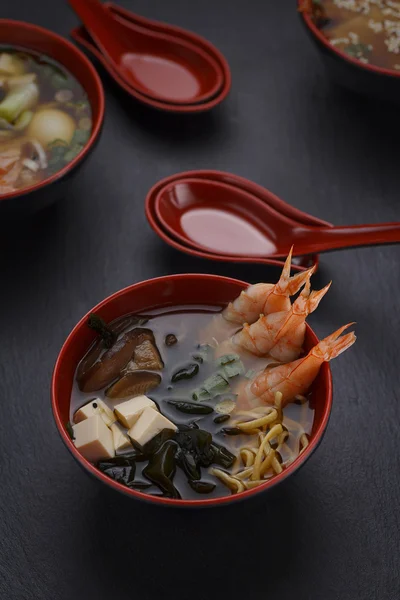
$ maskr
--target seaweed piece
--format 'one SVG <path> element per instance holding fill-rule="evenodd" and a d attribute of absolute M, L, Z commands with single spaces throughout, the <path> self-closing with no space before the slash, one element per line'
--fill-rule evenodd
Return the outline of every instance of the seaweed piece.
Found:
<path fill-rule="evenodd" d="M 73 427 L 70 421 L 68 421 L 66 425 L 66 430 L 71 440 L 73 441 L 75 438 Z"/>
<path fill-rule="evenodd" d="M 220 414 L 220 415 L 216 417 L 213 421 L 214 423 L 219 424 L 223 423 L 227 421 L 231 418 L 230 414 Z"/>
<path fill-rule="evenodd" d="M 237 457 L 228 450 L 228 449 L 221 445 L 216 443 L 217 442 L 212 442 L 211 447 L 213 454 L 213 463 L 217 464 L 227 469 L 232 466 L 236 458 Z"/>
<path fill-rule="evenodd" d="M 177 383 L 178 381 L 191 379 L 198 374 L 199 370 L 199 365 L 196 363 L 190 363 L 189 365 L 180 369 L 173 374 L 171 378 L 171 383 Z"/>
<path fill-rule="evenodd" d="M 150 457 L 149 463 L 143 470 L 143 475 L 153 483 L 159 487 L 165 496 L 173 498 L 180 498 L 180 494 L 173 484 L 173 480 L 176 470 L 176 456 L 178 449 L 177 443 L 173 440 L 169 440 L 164 443 L 154 455 Z"/>
<path fill-rule="evenodd" d="M 179 429 L 175 436 L 175 438 L 180 447 L 185 451 L 189 452 L 193 456 L 195 461 L 198 466 L 208 467 L 212 464 L 214 453 L 211 446 L 212 442 L 212 434 L 202 429 L 192 428 L 185 430 Z"/>
<path fill-rule="evenodd" d="M 183 450 L 180 448 L 177 454 L 177 462 L 178 466 L 182 469 L 188 478 L 189 481 L 196 480 L 200 479 L 201 475 L 200 467 L 194 456 L 189 451 Z"/>
<path fill-rule="evenodd" d="M 209 482 L 205 482 L 196 480 L 189 480 L 189 484 L 195 492 L 199 493 L 200 494 L 207 494 L 212 492 L 215 490 L 216 486 L 215 484 Z"/>
<path fill-rule="evenodd" d="M 104 347 L 110 349 L 115 342 L 117 338 L 117 334 L 108 326 L 102 318 L 94 313 L 90 313 L 88 320 L 88 327 L 94 330 L 99 334 L 102 339 Z"/>
<path fill-rule="evenodd" d="M 147 458 L 158 451 L 163 444 L 167 441 L 174 438 L 175 434 L 174 430 L 166 428 L 160 432 L 150 440 L 142 447 L 140 452 L 143 456 Z"/>
<path fill-rule="evenodd" d="M 233 428 L 225 428 L 221 429 L 221 433 L 222 433 L 229 436 L 234 436 L 238 435 L 243 434 L 243 431 L 240 429 L 236 427 L 231 427 Z"/>
<path fill-rule="evenodd" d="M 130 486 L 133 481 L 135 476 L 136 466 L 134 461 L 123 457 L 118 457 L 118 460 L 114 459 L 107 461 L 102 461 L 98 463 L 98 469 L 112 479 L 120 483 Z"/>
<path fill-rule="evenodd" d="M 174 406 L 177 410 L 186 414 L 195 414 L 204 415 L 211 414 L 214 409 L 210 406 L 202 404 L 194 403 L 185 401 L 173 400 L 167 400 L 168 404 Z"/>

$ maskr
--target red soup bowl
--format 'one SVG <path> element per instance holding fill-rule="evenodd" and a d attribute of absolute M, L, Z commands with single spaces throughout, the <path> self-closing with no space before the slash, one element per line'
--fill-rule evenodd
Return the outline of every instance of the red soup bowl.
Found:
<path fill-rule="evenodd" d="M 95 334 L 87 326 L 88 313 L 79 321 L 66 340 L 57 359 L 52 380 L 52 409 L 57 428 L 65 445 L 75 459 L 85 471 L 109 487 L 135 499 L 158 505 L 181 507 L 209 507 L 231 503 L 264 493 L 297 471 L 309 458 L 321 441 L 327 426 L 332 406 L 332 385 L 331 372 L 328 364 L 324 363 L 312 387 L 315 414 L 309 445 L 293 463 L 281 473 L 257 487 L 239 494 L 215 498 L 194 500 L 174 499 L 152 496 L 129 488 L 109 478 L 83 457 L 75 447 L 68 434 L 66 426 L 69 420 L 70 398 L 75 372 L 78 364 L 95 338 Z M 110 296 L 91 310 L 108 322 L 128 313 L 140 312 L 144 313 L 152 309 L 178 305 L 217 305 L 224 306 L 250 285 L 242 281 L 216 275 L 202 274 L 184 274 L 156 278 L 134 284 Z M 307 326 L 305 345 L 305 351 L 318 343 L 318 338 L 311 328 Z"/>
<path fill-rule="evenodd" d="M 77 79 L 86 92 L 91 106 L 93 127 L 90 138 L 79 154 L 69 163 L 57 172 L 38 183 L 20 190 L 0 195 L 0 219 L 2 223 L 8 218 L 17 218 L 34 212 L 51 204 L 65 195 L 68 184 L 84 163 L 99 139 L 104 117 L 104 93 L 100 78 L 91 63 L 81 51 L 70 42 L 62 37 L 48 30 L 33 24 L 6 19 L 0 19 L 0 46 L 12 46 L 41 53 L 59 62 Z"/>
<path fill-rule="evenodd" d="M 309 11 L 304 9 L 304 0 L 297 0 L 300 17 L 305 29 L 318 51 L 328 75 L 333 82 L 357 93 L 393 103 L 399 103 L 400 93 L 400 72 L 379 67 L 372 64 L 365 64 L 333 46 L 323 32 L 314 21 Z"/>

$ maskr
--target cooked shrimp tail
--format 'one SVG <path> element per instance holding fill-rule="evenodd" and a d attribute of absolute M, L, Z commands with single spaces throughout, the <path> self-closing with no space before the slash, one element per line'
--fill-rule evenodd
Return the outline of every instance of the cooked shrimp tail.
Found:
<path fill-rule="evenodd" d="M 311 349 L 307 356 L 292 362 L 280 365 L 266 370 L 247 386 L 244 400 L 257 397 L 262 401 L 269 404 L 274 402 L 275 392 L 281 392 L 283 396 L 281 403 L 285 404 L 294 399 L 296 395 L 306 393 L 317 375 L 322 364 L 335 358 L 351 346 L 357 340 L 354 332 L 348 333 L 340 337 L 343 332 L 354 323 L 349 323 L 328 336 Z"/>
<path fill-rule="evenodd" d="M 340 328 L 320 342 L 309 352 L 314 354 L 315 356 L 323 359 L 323 361 L 328 362 L 338 356 L 352 345 L 357 340 L 354 332 L 347 333 L 345 336 L 340 337 L 344 331 L 356 323 L 352 322 Z"/>

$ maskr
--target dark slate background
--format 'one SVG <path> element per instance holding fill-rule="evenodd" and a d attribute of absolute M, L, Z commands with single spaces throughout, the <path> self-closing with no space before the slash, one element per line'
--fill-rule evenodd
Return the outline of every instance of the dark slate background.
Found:
<path fill-rule="evenodd" d="M 276 269 L 208 263 L 181 255 L 165 246 L 148 227 L 142 207 L 147 190 L 160 178 L 186 169 L 211 168 L 231 171 L 261 183 L 292 204 L 338 225 L 399 220 L 399 154 L 400 122 L 397 109 L 373 103 L 335 88 L 326 80 L 320 61 L 300 25 L 293 0 L 121 0 L 121 5 L 149 17 L 174 23 L 202 34 L 219 46 L 231 65 L 234 86 L 227 102 L 210 115 L 181 119 L 153 113 L 124 96 L 103 72 L 107 109 L 104 133 L 94 156 L 63 202 L 12 230 L 0 239 L 0 596 L 2 600 L 87 600 L 175 598 L 181 600 L 263 597 L 284 600 L 399 600 L 399 325 L 398 296 L 400 284 L 398 247 L 360 249 L 324 255 L 314 286 L 333 280 L 334 285 L 311 322 L 319 335 L 327 334 L 345 322 L 357 320 L 358 344 L 333 364 L 335 395 L 332 416 L 324 442 L 304 470 L 262 499 L 215 511 L 191 512 L 167 511 L 141 505 L 101 487 L 82 472 L 67 453 L 53 424 L 49 401 L 49 385 L 53 365 L 63 341 L 79 317 L 108 294 L 144 278 L 179 272 L 215 272 L 253 281 L 276 279 Z M 66 36 L 77 20 L 63 0 L 2 0 L 0 16 L 34 22 Z"/>

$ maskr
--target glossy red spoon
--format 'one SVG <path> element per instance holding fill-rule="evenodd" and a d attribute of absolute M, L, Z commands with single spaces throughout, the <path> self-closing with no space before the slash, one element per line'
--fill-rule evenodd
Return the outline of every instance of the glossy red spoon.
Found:
<path fill-rule="evenodd" d="M 348 247 L 400 243 L 400 223 L 396 223 L 334 227 L 330 228 L 304 225 L 301 221 L 288 217 L 250 193 L 231 185 L 197 179 L 181 179 L 162 188 L 158 193 L 155 200 L 155 211 L 160 222 L 167 231 L 183 243 L 197 249 L 205 250 L 215 253 L 235 256 L 281 258 L 287 255 L 292 245 L 294 245 L 293 255 L 300 256 Z"/>
<path fill-rule="evenodd" d="M 153 28 L 131 23 L 127 26 L 124 22 L 111 17 L 108 9 L 97 0 L 69 0 L 70 5 L 81 18 L 103 55 L 127 84 L 145 96 L 165 103 L 182 104 L 196 104 L 204 102 L 216 95 L 224 83 L 223 71 L 216 60 L 195 43 L 195 38 L 190 42 L 174 35 L 172 27 L 170 33 L 166 33 L 169 27 L 165 26 L 163 32 L 157 31 Z"/>

